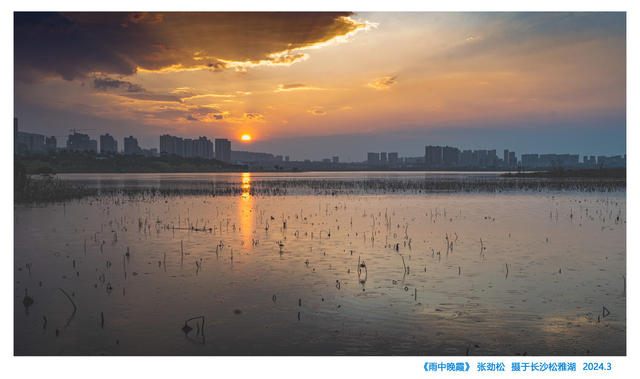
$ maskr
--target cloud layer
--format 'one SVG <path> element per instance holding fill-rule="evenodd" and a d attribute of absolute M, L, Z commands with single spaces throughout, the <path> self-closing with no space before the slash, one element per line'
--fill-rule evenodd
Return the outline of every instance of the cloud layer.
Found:
<path fill-rule="evenodd" d="M 352 20 L 348 12 L 336 13 L 321 12 L 307 13 L 165 13 L 34 13 L 16 12 L 14 16 L 15 28 L 15 57 L 16 79 L 31 81 L 54 75 L 70 80 L 92 73 L 131 75 L 139 69 L 151 71 L 178 71 L 196 69 L 223 70 L 227 68 L 242 70 L 258 65 L 288 65 L 305 59 L 307 55 L 300 51 L 347 35 L 368 26 Z"/>

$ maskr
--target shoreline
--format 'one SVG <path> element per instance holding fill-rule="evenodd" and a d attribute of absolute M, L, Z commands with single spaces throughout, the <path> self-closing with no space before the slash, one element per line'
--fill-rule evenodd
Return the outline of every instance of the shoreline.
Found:
<path fill-rule="evenodd" d="M 46 176 L 40 179 L 36 179 L 26 176 L 15 180 L 14 204 L 43 203 L 55 202 L 99 196 L 148 196 L 152 197 L 191 196 L 248 196 L 331 195 L 383 195 L 387 194 L 408 195 L 453 193 L 487 193 L 546 192 L 552 191 L 567 192 L 599 192 L 606 193 L 626 191 L 626 177 L 587 177 L 577 178 L 555 177 L 496 177 L 462 178 L 418 178 L 412 179 L 378 178 L 340 179 L 328 178 L 310 178 L 253 180 L 248 188 L 236 181 L 182 181 L 128 185 L 117 181 L 112 183 L 101 183 L 99 187 L 83 184 L 77 184 L 73 181 Z"/>

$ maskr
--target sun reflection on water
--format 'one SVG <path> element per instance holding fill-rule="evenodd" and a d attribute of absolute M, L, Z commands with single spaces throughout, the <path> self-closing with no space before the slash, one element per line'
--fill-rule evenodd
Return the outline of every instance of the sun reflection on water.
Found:
<path fill-rule="evenodd" d="M 241 182 L 242 193 L 239 206 L 241 219 L 241 224 L 242 242 L 245 250 L 251 248 L 254 225 L 253 220 L 254 215 L 253 212 L 253 199 L 250 192 L 251 188 L 251 173 L 242 173 Z"/>
<path fill-rule="evenodd" d="M 247 198 L 251 196 L 250 194 L 251 184 L 251 174 L 249 173 L 242 173 L 242 182 L 241 186 L 242 190 L 242 196 L 243 198 Z"/>

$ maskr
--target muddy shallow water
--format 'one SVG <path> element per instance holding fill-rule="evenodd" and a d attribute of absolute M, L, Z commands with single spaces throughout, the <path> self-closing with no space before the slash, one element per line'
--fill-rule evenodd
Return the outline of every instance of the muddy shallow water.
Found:
<path fill-rule="evenodd" d="M 626 205 L 625 192 L 597 193 L 563 192 L 480 194 L 398 194 L 250 196 L 251 178 L 239 182 L 248 192 L 241 196 L 105 196 L 56 204 L 15 207 L 15 252 L 14 303 L 15 355 L 373 355 L 624 355 L 626 351 Z M 25 307 L 25 289 L 34 303 Z"/>

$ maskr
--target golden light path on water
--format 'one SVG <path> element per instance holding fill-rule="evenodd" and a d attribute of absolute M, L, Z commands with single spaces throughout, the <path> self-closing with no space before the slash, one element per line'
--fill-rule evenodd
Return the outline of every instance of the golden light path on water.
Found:
<path fill-rule="evenodd" d="M 240 200 L 240 207 L 239 205 L 241 224 L 242 242 L 245 251 L 251 248 L 252 240 L 253 226 L 253 199 L 250 193 L 251 185 L 251 173 L 247 172 L 248 173 L 242 173 L 241 180 L 241 184 L 242 192 Z"/>

